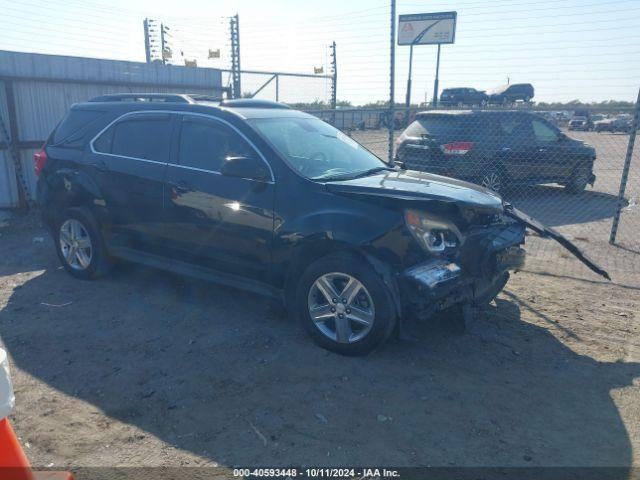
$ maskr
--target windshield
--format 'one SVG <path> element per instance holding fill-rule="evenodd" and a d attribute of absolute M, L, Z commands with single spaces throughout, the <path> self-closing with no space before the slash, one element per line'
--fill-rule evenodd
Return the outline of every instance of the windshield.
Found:
<path fill-rule="evenodd" d="M 255 119 L 248 121 L 287 161 L 291 167 L 307 178 L 319 180 L 347 179 L 385 169 L 393 170 L 384 162 L 355 141 L 332 126 L 317 118 L 277 118 Z"/>
<path fill-rule="evenodd" d="M 510 86 L 511 85 L 505 85 L 498 87 L 488 91 L 489 94 L 500 94 L 506 91 Z"/>

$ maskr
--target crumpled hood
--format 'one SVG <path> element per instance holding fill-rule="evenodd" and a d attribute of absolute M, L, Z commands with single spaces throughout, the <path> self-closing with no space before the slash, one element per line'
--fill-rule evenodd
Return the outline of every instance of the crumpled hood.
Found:
<path fill-rule="evenodd" d="M 484 211 L 488 213 L 501 213 L 503 209 L 501 197 L 488 189 L 456 179 L 433 174 L 409 170 L 400 170 L 398 171 L 387 171 L 365 177 L 348 180 L 327 183 L 326 188 L 333 193 L 366 196 L 387 197 L 399 200 L 413 201 L 428 200 L 437 201 L 445 203 L 454 203 L 460 206 Z"/>

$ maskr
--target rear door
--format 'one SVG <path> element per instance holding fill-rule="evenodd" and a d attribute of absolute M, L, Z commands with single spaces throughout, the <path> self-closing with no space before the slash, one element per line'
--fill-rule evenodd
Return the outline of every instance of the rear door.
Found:
<path fill-rule="evenodd" d="M 168 166 L 165 181 L 165 236 L 168 245 L 172 246 L 176 258 L 224 272 L 264 281 L 268 273 L 273 231 L 273 214 L 275 186 L 273 181 L 266 182 L 245 178 L 225 176 L 220 173 L 220 167 L 228 156 L 255 156 L 261 158 L 260 154 L 239 131 L 222 120 L 204 116 L 184 115 L 179 120 L 178 138 L 175 146 L 173 163 Z"/>
<path fill-rule="evenodd" d="M 532 129 L 536 144 L 536 161 L 534 165 L 536 178 L 540 181 L 561 181 L 567 178 L 571 174 L 576 158 L 572 158 L 572 153 L 566 148 L 566 144 L 560 141 L 561 137 L 560 132 L 542 119 L 533 118 L 532 123 Z"/>
<path fill-rule="evenodd" d="M 538 160 L 537 144 L 535 140 L 531 123 L 531 116 L 519 113 L 507 113 L 499 117 L 501 140 L 498 153 L 501 163 L 504 167 L 508 178 L 515 183 L 529 181 L 536 176 L 538 170 L 535 165 Z"/>
<path fill-rule="evenodd" d="M 144 112 L 134 112 L 120 117 L 99 134 L 92 142 L 86 167 L 104 194 L 105 205 L 111 218 L 111 227 L 112 241 L 134 242 L 138 248 L 159 241 L 163 211 L 163 182 L 166 165 L 169 159 L 174 118 L 170 113 Z"/>

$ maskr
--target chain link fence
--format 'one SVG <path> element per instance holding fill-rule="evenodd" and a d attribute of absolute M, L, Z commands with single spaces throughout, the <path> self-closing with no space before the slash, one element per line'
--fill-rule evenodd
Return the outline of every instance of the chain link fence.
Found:
<path fill-rule="evenodd" d="M 255 13 L 240 12 L 239 36 L 241 96 L 281 101 L 312 114 L 343 130 L 381 158 L 416 170 L 459 178 L 498 190 L 505 200 L 569 237 L 621 281 L 640 285 L 640 164 L 638 147 L 632 148 L 638 109 L 635 99 L 640 86 L 639 5 L 629 0 L 578 3 L 567 0 L 525 2 L 513 0 L 507 2 L 460 0 L 453 3 L 440 0 L 429 3 L 384 0 L 358 7 L 331 6 L 307 1 L 305 10 L 291 7 L 285 16 L 275 8 Z M 12 25 L 0 47 L 16 51 L 28 41 L 35 52 L 144 61 L 142 21 L 152 17 L 168 28 L 163 50 L 172 52 L 167 64 L 215 68 L 223 71 L 223 86 L 231 83 L 232 51 L 228 12 L 215 11 L 179 14 L 87 6 L 76 0 L 56 5 L 56 19 L 38 24 L 35 19 Z M 436 45 L 415 46 L 410 64 L 410 47 L 398 46 L 391 25 L 397 26 L 397 15 L 446 11 L 457 10 L 456 43 L 442 46 L 439 73 L 436 69 Z M 591 275 L 556 243 L 534 237 L 529 240 L 530 268 L 539 268 L 560 275 L 582 276 Z M 532 85 L 528 94 L 509 96 L 507 86 Z M 100 23 L 88 32 L 85 16 L 100 11 Z M 18 18 L 21 7 L 9 5 L 6 14 Z M 44 6 L 43 0 L 24 0 L 33 7 Z M 438 72 L 439 86 L 433 87 Z"/>
<path fill-rule="evenodd" d="M 619 273 L 618 278 L 636 285 L 640 274 L 640 154 L 637 146 L 630 144 L 637 128 L 638 107 L 613 109 L 591 109 L 584 121 L 569 112 L 537 108 L 533 105 L 513 104 L 497 108 L 474 106 L 407 109 L 400 107 L 392 115 L 388 109 L 308 110 L 313 114 L 341 129 L 381 158 L 403 168 L 461 179 L 496 191 L 509 203 L 565 235 L 605 268 Z M 590 276 L 589 272 L 560 246 L 554 242 L 533 236 L 528 241 L 529 267 L 571 276 Z M 389 129 L 394 137 L 393 157 L 389 160 Z"/>

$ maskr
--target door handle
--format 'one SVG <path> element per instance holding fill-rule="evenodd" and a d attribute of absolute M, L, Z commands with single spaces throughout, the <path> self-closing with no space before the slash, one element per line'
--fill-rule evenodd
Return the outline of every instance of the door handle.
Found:
<path fill-rule="evenodd" d="M 502 150 L 502 152 L 510 152 L 511 150 L 511 148 L 509 147 L 503 147 Z"/>
<path fill-rule="evenodd" d="M 547 151 L 547 149 L 545 148 L 539 148 L 538 151 L 539 152 L 543 153 Z"/>
<path fill-rule="evenodd" d="M 169 186 L 173 189 L 177 191 L 177 192 L 184 193 L 191 191 L 192 189 L 188 183 L 183 180 L 181 180 L 177 182 L 169 182 Z"/>

